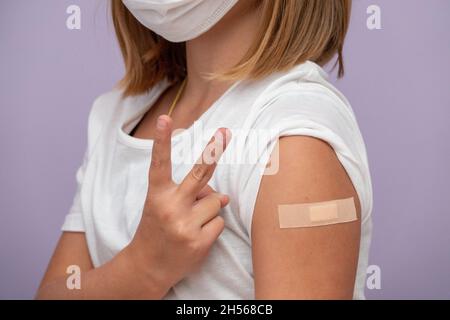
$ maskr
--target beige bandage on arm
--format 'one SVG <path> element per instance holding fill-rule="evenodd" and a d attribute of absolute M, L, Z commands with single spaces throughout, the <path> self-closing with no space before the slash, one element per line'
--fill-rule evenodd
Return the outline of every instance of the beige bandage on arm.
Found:
<path fill-rule="evenodd" d="M 291 228 L 312 227 L 349 222 L 357 220 L 357 215 L 353 197 L 349 198 L 315 203 L 293 204 L 284 204 L 278 206 L 279 220 L 280 228 Z"/>

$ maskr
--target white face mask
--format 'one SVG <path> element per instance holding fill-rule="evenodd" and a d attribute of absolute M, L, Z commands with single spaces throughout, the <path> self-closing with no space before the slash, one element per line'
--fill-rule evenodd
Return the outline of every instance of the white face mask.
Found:
<path fill-rule="evenodd" d="M 212 28 L 239 0 L 121 0 L 125 5 L 136 18 L 142 24 L 157 34 L 172 42 L 181 42 L 193 39 Z"/>

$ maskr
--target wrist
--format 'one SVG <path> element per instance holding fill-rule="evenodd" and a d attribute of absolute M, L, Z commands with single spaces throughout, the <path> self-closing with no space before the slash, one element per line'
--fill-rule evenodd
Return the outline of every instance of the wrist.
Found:
<path fill-rule="evenodd" d="M 128 281 L 135 284 L 135 287 L 138 287 L 139 297 L 150 299 L 160 299 L 164 297 L 171 288 L 173 284 L 169 277 L 165 273 L 156 263 L 151 263 L 147 257 L 144 257 L 142 252 L 133 242 L 126 246 L 117 257 L 125 267 L 127 273 Z"/>

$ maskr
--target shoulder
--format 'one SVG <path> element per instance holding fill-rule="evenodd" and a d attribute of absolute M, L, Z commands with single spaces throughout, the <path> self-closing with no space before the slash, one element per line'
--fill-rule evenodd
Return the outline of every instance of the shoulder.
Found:
<path fill-rule="evenodd" d="M 111 118 L 119 111 L 120 102 L 122 99 L 122 91 L 118 89 L 115 89 L 108 92 L 102 94 L 96 98 L 93 102 L 89 113 L 87 130 L 88 132 L 88 142 L 89 154 L 96 143 L 99 139 L 104 128 L 111 122 Z"/>
<path fill-rule="evenodd" d="M 124 96 L 124 90 L 117 87 L 108 92 L 102 94 L 95 99 L 92 106 L 89 117 L 89 122 L 92 127 L 102 126 L 109 122 L 110 118 L 116 116 L 125 116 L 140 111 L 142 108 L 147 107 L 149 101 L 165 89 L 170 84 L 166 81 L 162 81 L 145 92 L 137 95 L 129 96 Z"/>
<path fill-rule="evenodd" d="M 370 214 L 372 200 L 370 174 L 368 166 L 365 144 L 352 109 L 348 101 L 326 78 L 318 65 L 311 64 L 294 69 L 272 81 L 253 107 L 248 123 L 251 130 L 270 130 L 269 141 L 263 145 L 268 147 L 260 152 L 261 163 L 265 163 L 268 158 L 272 171 L 283 170 L 272 176 L 264 175 L 266 190 L 298 190 L 302 187 L 305 191 L 303 197 L 309 199 L 326 196 L 325 191 L 330 192 L 329 197 L 340 196 L 331 192 L 343 190 L 339 187 L 346 184 L 346 195 L 356 191 L 361 202 L 363 219 Z M 250 171 L 257 186 L 261 181 L 260 170 Z M 244 211 L 249 213 L 245 223 L 250 226 L 252 207 Z M 313 185 L 317 186 L 317 194 L 309 193 L 314 191 Z M 255 148 L 247 147 L 252 153 Z M 268 151 L 273 152 L 269 159 Z M 287 192 L 279 196 L 288 196 Z"/>
<path fill-rule="evenodd" d="M 311 62 L 307 62 L 292 69 L 284 74 L 279 75 L 268 84 L 266 89 L 262 92 L 253 106 L 248 123 L 251 128 L 256 130 L 265 129 L 271 129 L 277 137 L 294 136 L 311 136 L 323 140 L 332 146 L 337 153 L 351 154 L 356 157 L 364 156 L 364 142 L 355 116 L 352 107 L 344 95 L 328 81 L 325 71 L 319 66 Z"/>
<path fill-rule="evenodd" d="M 293 68 L 285 73 L 276 75 L 267 86 L 260 96 L 254 107 L 254 112 L 255 118 L 263 121 L 262 125 L 278 125 L 283 123 L 290 119 L 296 121 L 300 120 L 309 121 L 330 125 L 345 121 L 347 127 L 356 126 L 356 120 L 350 103 L 342 93 L 328 81 L 328 75 L 321 67 L 314 63 L 310 62 L 306 62 Z"/>
<path fill-rule="evenodd" d="M 117 108 L 118 104 L 122 99 L 122 91 L 118 89 L 115 89 L 108 92 L 102 94 L 95 99 L 92 105 L 89 115 L 89 124 L 93 126 L 97 126 L 101 125 L 105 118 L 107 118 L 116 112 L 117 112 Z"/>
<path fill-rule="evenodd" d="M 352 197 L 358 199 L 357 193 L 351 180 L 333 148 L 326 141 L 310 136 L 291 136 L 281 138 L 278 143 L 279 147 L 278 161 L 279 161 L 278 171 L 274 174 L 270 175 L 265 175 L 261 186 L 262 190 L 267 189 L 278 202 L 283 203 L 294 203 L 315 202 Z"/>

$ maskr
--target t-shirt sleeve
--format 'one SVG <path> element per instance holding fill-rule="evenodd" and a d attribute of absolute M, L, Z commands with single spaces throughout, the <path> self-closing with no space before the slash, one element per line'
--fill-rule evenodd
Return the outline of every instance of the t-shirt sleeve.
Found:
<path fill-rule="evenodd" d="M 61 230 L 67 232 L 85 232 L 85 227 L 83 217 L 82 194 L 83 186 L 87 169 L 93 152 L 98 141 L 104 124 L 108 119 L 107 107 L 110 105 L 109 101 L 115 93 L 103 94 L 95 100 L 91 108 L 88 119 L 87 134 L 87 146 L 80 166 L 76 172 L 76 184 L 77 186 L 75 195 L 68 213 L 65 217 Z"/>
<path fill-rule="evenodd" d="M 82 165 L 78 169 L 76 173 L 76 180 L 77 186 L 75 195 L 68 213 L 65 217 L 61 230 L 65 232 L 84 232 L 85 230 L 82 211 L 81 196 L 81 189 L 83 184 L 85 169 L 87 162 L 87 152 L 85 152 Z"/>
<path fill-rule="evenodd" d="M 318 87 L 311 90 L 295 91 L 284 93 L 267 103 L 254 114 L 251 129 L 256 132 L 255 136 L 262 141 L 256 142 L 248 138 L 245 147 L 246 158 L 252 158 L 256 164 L 245 164 L 240 166 L 238 199 L 239 205 L 239 214 L 246 230 L 251 239 L 251 228 L 254 208 L 263 174 L 274 174 L 277 170 L 277 143 L 280 137 L 298 135 L 315 137 L 328 143 L 333 149 L 349 176 L 358 194 L 361 204 L 362 220 L 367 219 L 371 210 L 371 186 L 364 143 L 351 107 L 346 104 L 326 88 Z M 270 165 L 266 168 L 268 161 Z"/>

